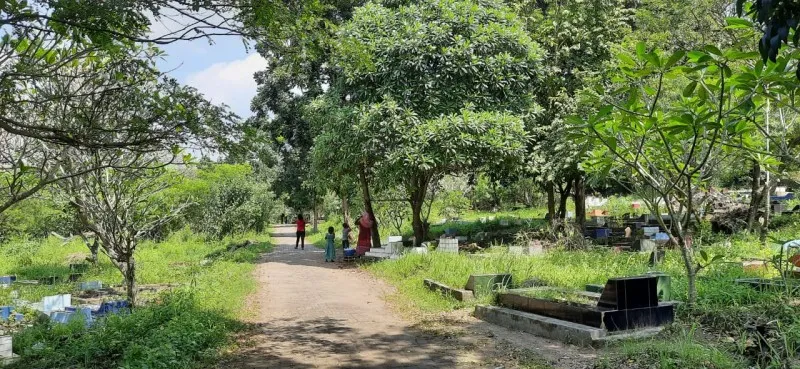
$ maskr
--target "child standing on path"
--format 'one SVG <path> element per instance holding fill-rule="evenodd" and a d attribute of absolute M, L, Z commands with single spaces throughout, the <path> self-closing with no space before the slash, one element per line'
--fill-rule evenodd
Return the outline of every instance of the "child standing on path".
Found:
<path fill-rule="evenodd" d="M 351 234 L 351 229 L 347 222 L 343 224 L 342 237 L 342 245 L 343 249 L 347 249 L 350 248 L 350 241 L 351 237 L 350 232 Z"/>
<path fill-rule="evenodd" d="M 327 240 L 325 255 L 325 261 L 328 262 L 328 261 L 333 262 L 335 261 L 335 250 L 334 241 L 335 237 L 334 232 L 334 228 L 329 226 L 328 232 L 325 236 L 326 242 Z"/>

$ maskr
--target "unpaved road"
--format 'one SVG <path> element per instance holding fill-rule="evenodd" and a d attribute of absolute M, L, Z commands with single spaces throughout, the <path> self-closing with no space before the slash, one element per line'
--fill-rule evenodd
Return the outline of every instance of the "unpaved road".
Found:
<path fill-rule="evenodd" d="M 294 230 L 292 226 L 278 226 L 273 233 L 274 251 L 266 255 L 255 271 L 260 288 L 251 298 L 250 307 L 254 312 L 252 319 L 255 327 L 247 345 L 221 367 L 226 368 L 476 368 L 517 367 L 521 355 L 532 356 L 530 360 L 541 361 L 542 367 L 583 368 L 594 355 L 580 352 L 573 348 L 483 323 L 462 313 L 446 317 L 433 324 L 414 324 L 400 318 L 385 301 L 384 297 L 394 292 L 390 287 L 351 265 L 324 262 L 324 252 L 309 245 L 303 250 L 294 250 Z M 432 325 L 445 326 L 434 330 L 424 328 Z"/>

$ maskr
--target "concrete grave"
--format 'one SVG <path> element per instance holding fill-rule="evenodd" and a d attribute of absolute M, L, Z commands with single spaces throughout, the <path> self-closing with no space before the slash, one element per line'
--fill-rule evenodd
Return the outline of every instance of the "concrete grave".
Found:
<path fill-rule="evenodd" d="M 464 289 L 472 291 L 475 296 L 479 297 L 492 294 L 499 289 L 506 289 L 512 285 L 512 278 L 511 274 L 483 274 L 481 275 L 470 275 L 470 276 Z"/>
<path fill-rule="evenodd" d="M 458 253 L 459 249 L 458 245 L 459 243 L 458 239 L 446 238 L 441 238 L 437 247 L 435 251 L 441 252 L 454 253 Z"/>
<path fill-rule="evenodd" d="M 92 281 L 88 282 L 84 282 L 80 283 L 79 288 L 81 291 L 85 291 L 98 290 L 103 288 L 102 282 L 100 281 Z"/>
<path fill-rule="evenodd" d="M 12 349 L 12 336 L 0 336 L 0 364 L 5 364 L 9 363 L 9 359 L 12 359 L 14 356 Z"/>
<path fill-rule="evenodd" d="M 502 307 L 477 305 L 474 314 L 479 319 L 514 330 L 520 331 L 551 339 L 557 340 L 571 344 L 602 347 L 608 342 L 613 341 L 648 337 L 656 335 L 661 331 L 663 327 L 656 327 L 617 332 L 609 332 L 603 329 L 591 327 L 585 325 Z"/>
<path fill-rule="evenodd" d="M 531 297 L 522 292 L 513 290 L 499 294 L 498 300 L 502 306 L 535 314 L 563 320 L 609 331 L 622 331 L 636 328 L 660 326 L 672 322 L 674 318 L 674 303 L 659 303 L 657 290 L 658 276 L 639 276 L 632 277 L 609 279 L 603 289 L 596 306 L 572 302 L 564 302 L 543 298 Z"/>
<path fill-rule="evenodd" d="M 654 240 L 646 239 L 636 239 L 632 244 L 632 250 L 643 252 L 651 252 L 657 250 L 657 244 Z"/>
<path fill-rule="evenodd" d="M 654 235 L 660 231 L 660 228 L 658 227 L 650 227 L 644 226 L 646 227 L 642 227 L 643 235 L 646 237 L 650 237 Z"/>
<path fill-rule="evenodd" d="M 543 245 L 540 243 L 533 243 L 526 246 L 522 246 L 516 245 L 508 246 L 509 254 L 516 255 L 535 255 L 540 254 L 544 252 Z"/>
<path fill-rule="evenodd" d="M 452 297 L 459 301 L 468 301 L 474 299 L 474 295 L 472 291 L 465 290 L 454 288 L 433 280 L 425 279 L 423 282 L 425 286 L 429 289 L 433 291 L 437 291 L 443 294 L 443 295 Z"/>
<path fill-rule="evenodd" d="M 5 285 L 9 285 L 16 281 L 16 276 L 12 275 L 10 276 L 0 276 L 0 284 Z"/>
<path fill-rule="evenodd" d="M 71 299 L 72 295 L 68 294 L 63 295 L 45 296 L 42 301 L 42 310 L 45 314 L 49 314 L 54 311 L 63 311 L 68 307 L 72 305 Z"/>

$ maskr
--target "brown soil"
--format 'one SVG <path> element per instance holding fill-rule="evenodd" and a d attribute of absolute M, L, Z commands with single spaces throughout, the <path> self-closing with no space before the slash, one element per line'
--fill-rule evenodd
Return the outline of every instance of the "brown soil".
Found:
<path fill-rule="evenodd" d="M 349 264 L 324 262 L 324 252 L 309 245 L 303 250 L 294 250 L 293 228 L 285 226 L 275 228 L 273 239 L 275 250 L 264 258 L 255 272 L 261 288 L 250 299 L 252 331 L 242 341 L 242 347 L 221 364 L 220 368 L 526 368 L 589 368 L 596 359 L 594 350 L 578 348 L 501 328 L 475 319 L 465 310 L 407 320 L 399 316 L 385 300 L 395 292 L 390 286 Z"/>

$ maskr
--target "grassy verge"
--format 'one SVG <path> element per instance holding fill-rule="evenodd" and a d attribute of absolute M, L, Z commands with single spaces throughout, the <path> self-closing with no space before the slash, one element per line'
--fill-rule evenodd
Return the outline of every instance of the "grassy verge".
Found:
<path fill-rule="evenodd" d="M 46 318 L 14 336 L 14 350 L 22 357 L 12 368 L 201 368 L 212 363 L 233 332 L 244 327 L 236 319 L 242 316 L 247 295 L 255 290 L 256 284 L 251 275 L 259 255 L 271 248 L 266 235 L 249 235 L 217 241 L 208 241 L 188 231 L 181 231 L 162 242 L 144 242 L 136 253 L 138 268 L 137 282 L 141 284 L 180 284 L 170 292 L 154 296 L 152 302 L 128 315 L 114 316 L 87 329 L 80 321 L 65 325 L 53 324 Z M 81 242 L 64 243 L 51 238 L 40 242 L 14 241 L 0 247 L 0 275 L 15 274 L 21 279 L 34 279 L 50 275 L 64 276 L 69 273 L 68 264 L 84 255 L 86 249 Z M 22 300 L 35 301 L 48 294 L 75 292 L 74 284 L 63 283 L 52 286 L 23 286 L 0 290 L 0 304 L 10 303 L 12 290 L 16 290 Z M 83 275 L 82 281 L 100 280 L 106 285 L 117 285 L 122 281 L 119 272 L 104 256 L 100 262 Z M 241 244 L 245 239 L 258 241 L 249 246 L 228 251 L 230 244 Z"/>
<path fill-rule="evenodd" d="M 737 261 L 750 258 L 768 259 L 774 252 L 771 248 L 762 246 L 754 236 L 737 235 L 700 247 L 710 255 L 723 255 L 726 262 L 713 264 L 702 272 L 698 281 L 698 301 L 694 307 L 679 306 L 676 325 L 654 340 L 622 344 L 609 350 L 609 354 L 598 365 L 606 363 L 612 367 L 647 368 L 740 368 L 757 365 L 765 368 L 785 362 L 778 355 L 793 356 L 800 344 L 800 310 L 792 298 L 773 292 L 762 292 L 734 283 L 735 278 L 774 276 L 775 270 L 750 271 L 743 269 Z M 408 255 L 398 260 L 368 264 L 363 267 L 374 274 L 389 281 L 399 289 L 396 300 L 403 308 L 425 313 L 433 313 L 471 306 L 476 303 L 461 303 L 423 288 L 422 279 L 429 278 L 457 287 L 462 287 L 470 274 L 493 273 L 511 273 L 517 286 L 527 280 L 534 279 L 549 286 L 583 290 L 586 284 L 604 284 L 608 278 L 641 274 L 650 271 L 662 271 L 672 276 L 673 299 L 686 301 L 687 283 L 680 253 L 676 250 L 668 250 L 664 262 L 654 268 L 648 267 L 648 254 L 618 253 L 606 248 L 579 251 L 551 250 L 540 256 L 509 255 L 502 247 L 495 247 L 481 257 L 438 253 L 423 255 Z M 749 326 L 771 324 L 769 351 L 773 351 L 765 361 L 753 353 L 756 337 Z M 776 239 L 794 239 L 800 231 L 800 221 L 788 220 L 783 228 L 772 233 Z M 705 333 L 701 335 L 689 334 L 696 330 Z M 736 343 L 719 345 L 721 341 Z"/>

